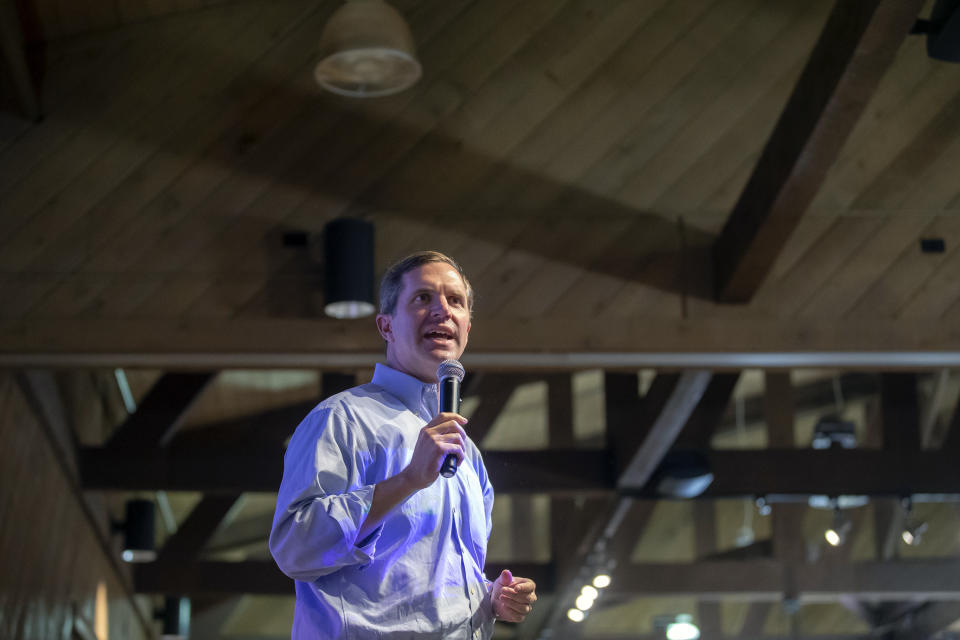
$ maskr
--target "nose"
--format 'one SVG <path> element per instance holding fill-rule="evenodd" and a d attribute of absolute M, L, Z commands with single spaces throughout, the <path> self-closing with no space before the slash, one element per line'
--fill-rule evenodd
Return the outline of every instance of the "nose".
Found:
<path fill-rule="evenodd" d="M 435 296 L 431 311 L 434 316 L 442 318 L 450 317 L 450 308 L 445 296 Z"/>

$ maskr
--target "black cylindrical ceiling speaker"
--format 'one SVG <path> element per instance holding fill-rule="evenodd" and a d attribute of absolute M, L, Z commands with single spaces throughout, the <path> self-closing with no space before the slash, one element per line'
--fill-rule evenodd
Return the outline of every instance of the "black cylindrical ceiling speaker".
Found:
<path fill-rule="evenodd" d="M 155 544 L 155 513 L 153 501 L 140 499 L 127 500 L 125 511 L 126 517 L 123 525 L 124 537 L 123 559 L 128 562 L 150 562 L 156 559 Z"/>
<path fill-rule="evenodd" d="M 357 318 L 370 315 L 375 312 L 374 297 L 374 231 L 372 223 L 354 218 L 338 218 L 327 224 L 324 231 L 325 289 L 325 314 L 335 318 Z"/>

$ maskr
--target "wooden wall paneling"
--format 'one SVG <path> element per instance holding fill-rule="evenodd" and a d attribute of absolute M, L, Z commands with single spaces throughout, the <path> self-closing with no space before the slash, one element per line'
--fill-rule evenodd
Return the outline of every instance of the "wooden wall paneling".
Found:
<path fill-rule="evenodd" d="M 762 288 L 756 296 L 756 307 L 768 309 L 776 315 L 790 317 L 800 312 L 811 297 L 817 295 L 823 285 L 832 280 L 835 274 L 843 270 L 845 263 L 857 256 L 882 225 L 884 220 L 873 217 L 840 217 L 800 259 L 794 268 L 777 281 L 776 288 L 770 287 Z"/>
<path fill-rule="evenodd" d="M 957 248 L 960 243 L 960 216 L 939 216 L 934 218 L 922 230 L 919 237 L 939 237 L 945 240 L 949 253 L 939 254 L 925 254 L 920 251 L 919 241 L 907 246 L 869 288 L 864 291 L 850 308 L 848 315 L 866 315 L 888 317 L 896 316 L 902 312 L 904 306 L 923 284 Z"/>
<path fill-rule="evenodd" d="M 955 74 L 948 67 L 928 59 L 922 45 L 922 39 L 908 38 L 883 82 L 873 97 L 866 113 L 846 144 L 841 156 L 817 197 L 811 204 L 811 208 L 826 211 L 842 211 L 850 209 L 864 190 L 896 155 L 903 152 L 937 113 L 956 94 Z"/>
<path fill-rule="evenodd" d="M 25 430 L 18 429 L 13 405 L 15 384 L 11 375 L 0 375 L 0 442 L 2 451 L 23 451 L 25 436 Z M 3 522 L 13 522 L 19 511 L 18 509 L 28 498 L 26 491 L 10 489 L 23 486 L 23 459 L 19 458 L 0 466 L 0 487 L 5 488 L 0 493 L 0 516 Z M 16 592 L 12 579 L 14 575 L 12 571 L 0 571 L 0 609 L 3 613 L 0 617 L 0 637 L 12 637 L 12 605 Z M 6 526 L 0 528 L 0 551 L 5 557 L 22 527 Z"/>
<path fill-rule="evenodd" d="M 71 600 L 78 598 L 78 590 L 91 600 L 93 593 L 92 575 L 108 576 L 119 567 L 103 557 L 104 549 L 96 543 L 97 532 L 78 501 L 78 495 L 54 452 L 49 436 L 36 420 L 22 395 L 16 392 L 4 406 L 2 415 L 5 459 L 1 467 L 8 473 L 4 488 L 5 514 L 20 526 L 3 528 L 1 549 L 3 557 L 3 613 L 0 617 L 0 635 L 6 638 L 53 637 L 62 633 Z M 114 582 L 111 587 L 113 611 L 121 618 L 137 620 L 136 614 L 122 587 Z M 73 569 L 75 560 L 82 558 L 91 559 L 90 570 L 79 572 Z M 141 621 L 132 627 L 127 623 L 129 638 L 142 637 Z M 43 524 L 37 518 L 36 513 L 46 514 Z M 92 581 L 85 587 L 78 586 L 86 580 Z M 55 635 L 48 632 L 55 627 Z"/>
<path fill-rule="evenodd" d="M 38 474 L 34 471 L 40 468 L 39 460 L 38 433 L 29 431 L 26 409 L 17 396 L 3 419 L 13 421 L 12 431 L 17 440 L 13 443 L 16 448 L 3 448 L 8 455 L 16 451 L 16 455 L 4 465 L 15 469 L 14 482 L 8 486 L 14 494 L 12 513 L 15 522 L 18 515 L 32 512 L 32 507 L 44 496 L 45 482 L 50 474 Z M 29 596 L 23 585 L 30 572 L 35 569 L 21 560 L 27 556 L 26 549 L 31 532 L 27 526 L 3 527 L 5 534 L 2 548 L 5 558 L 4 567 L 9 595 L 5 606 L 6 612 L 3 617 L 7 623 L 3 637 L 18 638 L 26 621 Z"/>
<path fill-rule="evenodd" d="M 69 95 L 62 105 L 46 105 L 47 117 L 44 122 L 5 154 L 0 170 L 0 175 L 8 175 L 8 168 L 18 180 L 15 190 L 4 195 L 6 213 L 0 227 L 0 236 L 6 238 L 4 246 L 10 245 L 15 233 L 32 220 L 37 212 L 46 205 L 48 213 L 57 210 L 50 197 L 72 184 L 75 190 L 84 184 L 74 182 L 83 170 L 116 141 L 120 131 L 142 118 L 144 109 L 156 102 L 156 75 L 142 73 L 145 66 L 162 77 L 175 79 L 186 55 L 192 55 L 193 34 L 202 29 L 203 22 L 214 22 L 209 17 L 194 26 L 186 26 L 187 32 L 177 34 L 174 25 L 145 34 L 144 41 L 103 64 L 102 72 L 90 78 L 82 91 Z M 90 120 L 94 113 L 98 123 L 110 123 L 105 131 Z M 26 160 L 35 156 L 39 162 L 31 167 Z M 89 194 L 78 193 L 76 198 L 88 198 Z M 59 215 L 77 214 L 72 209 Z M 236 20 L 249 12 L 238 12 Z M 105 95 L 110 97 L 108 105 L 103 103 Z"/>
<path fill-rule="evenodd" d="M 715 50 L 721 62 L 721 76 L 727 74 L 724 85 L 715 97 L 671 136 L 669 143 L 626 180 L 620 190 L 621 199 L 639 209 L 659 210 L 656 203 L 666 190 L 700 158 L 704 150 L 721 138 L 726 131 L 736 123 L 749 106 L 757 104 L 785 72 L 798 64 L 821 23 L 824 3 L 813 2 L 765 4 L 745 25 L 755 24 L 761 33 L 754 33 L 744 45 L 738 46 L 739 31 Z M 724 60 L 724 48 L 737 52 L 733 60 Z M 740 49 L 749 45 L 756 54 L 745 55 Z M 765 15 L 769 7 L 773 9 L 774 16 Z M 696 211 L 686 211 L 686 215 L 696 215 Z M 719 221 L 712 230 L 719 230 Z"/>
<path fill-rule="evenodd" d="M 858 248 L 830 278 L 820 284 L 818 291 L 797 311 L 801 317 L 836 318 L 844 315 L 859 297 L 859 293 L 869 288 L 885 271 L 895 257 L 905 252 L 917 249 L 920 230 L 929 224 L 930 216 L 905 212 L 882 219 L 881 226 L 874 235 Z"/>

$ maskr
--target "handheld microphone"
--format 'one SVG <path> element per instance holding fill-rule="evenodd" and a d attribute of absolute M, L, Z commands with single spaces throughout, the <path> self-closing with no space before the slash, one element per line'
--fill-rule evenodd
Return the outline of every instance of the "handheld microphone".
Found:
<path fill-rule="evenodd" d="M 439 412 L 450 412 L 459 413 L 460 405 L 460 386 L 466 371 L 458 360 L 448 359 L 440 363 L 437 372 L 437 377 L 439 385 Z M 458 461 L 454 454 L 447 454 L 441 467 L 440 473 L 443 477 L 450 478 L 456 473 Z"/>

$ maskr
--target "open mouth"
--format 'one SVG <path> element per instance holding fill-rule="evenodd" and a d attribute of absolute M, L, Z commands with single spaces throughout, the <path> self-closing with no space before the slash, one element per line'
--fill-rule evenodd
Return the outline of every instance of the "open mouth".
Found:
<path fill-rule="evenodd" d="M 425 333 L 424 337 L 429 340 L 440 341 L 453 341 L 453 334 L 442 329 L 438 329 Z"/>

